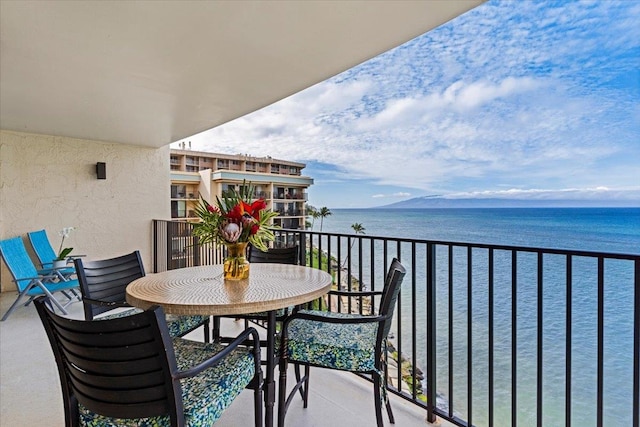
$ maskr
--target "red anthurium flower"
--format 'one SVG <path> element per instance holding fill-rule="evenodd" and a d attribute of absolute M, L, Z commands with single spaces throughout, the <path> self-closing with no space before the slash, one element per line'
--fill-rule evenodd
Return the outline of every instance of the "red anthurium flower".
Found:
<path fill-rule="evenodd" d="M 258 199 L 252 203 L 251 208 L 252 209 L 251 214 L 253 217 L 259 220 L 259 217 L 260 211 L 265 209 L 266 208 L 266 204 L 264 200 L 262 199 Z"/>
<path fill-rule="evenodd" d="M 219 209 L 216 207 L 209 204 L 208 206 L 207 204 L 207 209 L 208 211 L 213 213 L 214 212 L 219 212 Z"/>
<path fill-rule="evenodd" d="M 257 210 L 262 210 L 266 208 L 266 203 L 263 199 L 259 199 L 255 201 L 254 201 L 251 206 L 254 211 Z"/>
<path fill-rule="evenodd" d="M 245 213 L 246 212 L 251 209 L 251 206 L 246 203 L 242 201 L 241 201 L 228 212 L 226 216 L 230 219 L 235 220 L 233 221 L 239 222 L 242 218 Z"/>
<path fill-rule="evenodd" d="M 258 224 L 254 224 L 251 228 L 250 233 L 251 231 L 251 235 L 255 235 L 258 231 L 260 227 L 259 226 Z"/>

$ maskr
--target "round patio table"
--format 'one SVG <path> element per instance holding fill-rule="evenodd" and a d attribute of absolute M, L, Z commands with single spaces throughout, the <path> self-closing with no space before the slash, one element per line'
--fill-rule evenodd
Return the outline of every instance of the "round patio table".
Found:
<path fill-rule="evenodd" d="M 130 305 L 143 309 L 147 309 L 155 305 L 161 306 L 166 313 L 178 315 L 236 315 L 260 312 L 268 312 L 267 330 L 267 359 L 265 377 L 265 423 L 267 427 L 273 426 L 273 408 L 275 401 L 275 364 L 276 310 L 309 302 L 326 294 L 331 289 L 332 279 L 328 273 L 310 267 L 282 264 L 257 263 L 251 264 L 249 279 L 238 281 L 225 281 L 223 277 L 223 265 L 218 265 L 191 267 L 150 274 L 134 281 L 126 287 L 126 300 Z"/>

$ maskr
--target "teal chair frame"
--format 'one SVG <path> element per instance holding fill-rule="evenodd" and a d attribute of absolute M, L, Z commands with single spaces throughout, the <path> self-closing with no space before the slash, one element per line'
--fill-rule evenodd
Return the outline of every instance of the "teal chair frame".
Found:
<path fill-rule="evenodd" d="M 81 301 L 76 292 L 79 285 L 78 280 L 65 280 L 57 273 L 42 274 L 38 272 L 27 252 L 21 236 L 0 241 L 0 254 L 5 262 L 19 293 L 15 301 L 0 320 L 5 321 L 24 297 L 28 297 L 28 301 L 24 305 L 26 306 L 39 296 L 46 296 L 47 303 L 58 308 L 63 314 L 67 314 L 66 307 L 75 300 Z M 68 300 L 64 305 L 53 296 L 57 292 L 62 293 Z"/>
<path fill-rule="evenodd" d="M 38 273 L 45 274 L 53 272 L 53 260 L 57 258 L 57 255 L 44 229 L 37 231 L 29 232 L 28 237 L 31 245 L 41 265 L 41 269 Z M 56 272 L 58 272 L 66 278 L 68 278 L 75 273 L 75 269 L 71 266 L 60 269 L 56 269 Z M 67 257 L 66 264 L 72 263 L 74 258 L 84 256 L 82 255 L 72 255 Z"/>

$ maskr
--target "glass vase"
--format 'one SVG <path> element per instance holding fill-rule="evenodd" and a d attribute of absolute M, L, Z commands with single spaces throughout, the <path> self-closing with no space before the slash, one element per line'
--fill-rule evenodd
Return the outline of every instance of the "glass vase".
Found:
<path fill-rule="evenodd" d="M 224 261 L 224 280 L 241 280 L 249 278 L 249 269 L 250 265 L 246 257 L 246 252 L 247 242 L 226 244 L 227 250 L 227 255 Z"/>

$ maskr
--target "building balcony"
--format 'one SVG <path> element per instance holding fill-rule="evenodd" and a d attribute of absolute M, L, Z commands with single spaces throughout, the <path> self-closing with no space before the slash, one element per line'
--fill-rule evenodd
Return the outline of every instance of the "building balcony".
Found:
<path fill-rule="evenodd" d="M 273 210 L 279 214 L 279 215 L 280 216 L 275 218 L 290 217 L 300 217 L 304 216 L 303 211 L 299 209 L 277 209 Z"/>
<path fill-rule="evenodd" d="M 390 337 L 390 359 L 401 359 L 403 369 L 397 370 L 398 362 L 391 362 L 389 394 L 398 426 L 421 426 L 438 419 L 442 426 L 511 425 L 503 419 L 516 419 L 518 425 L 535 425 L 537 416 L 543 425 L 602 426 L 638 426 L 640 367 L 640 255 L 449 242 L 278 229 L 276 237 L 278 245 L 299 244 L 308 264 L 329 272 L 335 277 L 336 288 L 351 293 L 364 289 L 379 290 L 391 257 L 399 257 L 407 269 Z M 64 425 L 64 417 L 59 383 L 54 358 L 34 307 L 19 307 L 8 320 L 0 323 L 0 376 L 2 380 L 0 425 Z M 287 416 L 287 426 L 371 426 L 374 422 L 371 382 L 358 376 L 313 368 L 308 409 L 296 397 Z M 218 262 L 219 258 L 198 257 L 200 253 L 213 254 L 217 248 L 198 246 L 190 233 L 192 224 L 154 220 L 155 245 L 149 272 Z M 245 391 L 215 426 L 251 425 L 251 391 Z M 325 300 L 329 311 L 362 312 L 375 305 L 349 296 Z M 621 351 L 613 352 L 609 317 L 625 313 L 624 320 L 615 326 L 624 328 L 630 338 Z M 16 297 L 15 291 L 0 293 L 0 312 L 4 313 Z M 592 301 L 593 312 L 578 318 L 584 297 Z M 225 318 L 224 331 L 235 332 L 244 323 Z M 577 387 L 591 389 L 588 401 L 576 399 Z M 82 318 L 82 305 L 74 302 L 69 315 Z M 614 411 L 610 409 L 612 395 L 624 402 Z M 627 291 L 631 298 L 609 298 Z M 202 339 L 201 331 L 195 331 L 189 338 Z M 555 370 L 559 360 L 563 368 L 558 374 Z M 616 369 L 607 368 L 614 358 Z M 545 408 L 567 408 L 556 412 Z M 25 402 L 35 403 L 25 410 Z M 177 245 L 166 245 L 167 238 Z M 561 398 L 549 399 L 550 393 Z"/>
<path fill-rule="evenodd" d="M 43 327 L 33 306 L 19 308 L 5 321 L 0 323 L 1 344 L 0 349 L 0 371 L 2 382 L 0 401 L 0 426 L 64 426 L 64 416 L 60 384 L 53 355 Z M 286 426 L 325 426 L 348 425 L 352 427 L 370 427 L 375 421 L 371 383 L 353 375 L 326 370 L 315 369 L 312 374 L 308 409 L 303 409 L 301 399 L 297 398 L 291 405 L 286 418 Z M 245 390 L 231 405 L 216 423 L 214 427 L 232 427 L 253 425 L 253 398 L 251 390 Z M 424 412 L 402 399 L 391 396 L 397 426 L 425 426 Z M 16 297 L 16 292 L 0 292 L 0 311 L 4 313 Z M 236 322 L 232 319 L 223 319 L 223 329 L 232 333 L 238 333 L 244 322 Z M 69 306 L 70 317 L 83 319 L 82 303 L 74 303 Z M 202 341 L 202 331 L 198 329 L 186 337 L 190 339 Z"/>
<path fill-rule="evenodd" d="M 298 193 L 293 193 L 291 194 L 283 192 L 274 192 L 274 199 L 279 200 L 295 200 L 306 201 L 307 199 L 307 194 L 302 192 Z"/>
<path fill-rule="evenodd" d="M 299 244 L 308 264 L 334 275 L 336 288 L 346 292 L 381 289 L 386 269 L 393 256 L 399 258 L 407 270 L 390 337 L 390 357 L 402 361 L 403 371 L 391 373 L 389 393 L 410 402 L 430 420 L 440 418 L 459 426 L 504 426 L 515 420 L 517 425 L 537 425 L 608 426 L 638 426 L 640 408 L 640 255 L 421 240 L 402 238 L 328 233 L 288 229 L 286 217 L 276 235 L 276 245 Z M 366 313 L 378 305 L 357 296 L 324 300 L 330 311 Z M 193 256 L 185 266 L 200 265 L 199 252 L 211 253 L 215 248 L 198 248 L 191 242 Z M 159 245 L 155 265 L 167 264 L 167 255 Z M 156 221 L 163 236 L 162 222 Z"/>

